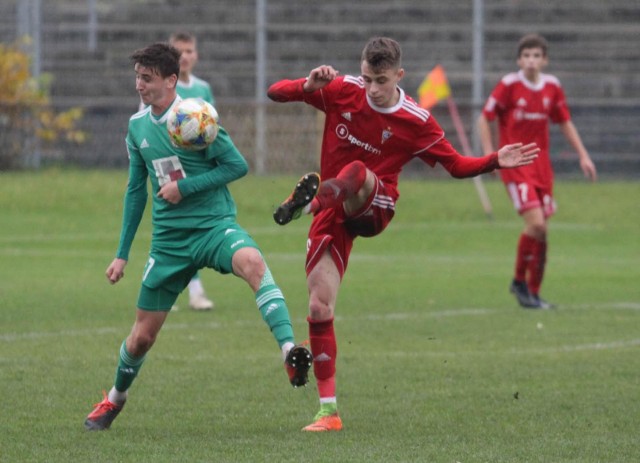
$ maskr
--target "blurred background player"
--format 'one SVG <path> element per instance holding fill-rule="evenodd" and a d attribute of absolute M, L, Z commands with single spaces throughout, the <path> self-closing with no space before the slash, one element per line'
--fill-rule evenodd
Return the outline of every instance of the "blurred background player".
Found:
<path fill-rule="evenodd" d="M 398 85 L 404 74 L 401 64 L 401 47 L 394 39 L 379 37 L 369 41 L 361 54 L 361 76 L 340 76 L 333 67 L 325 65 L 314 68 L 306 78 L 278 81 L 268 89 L 268 97 L 278 102 L 302 101 L 326 113 L 321 156 L 321 175 L 310 173 L 301 178 L 290 196 L 274 212 L 274 220 L 282 226 L 304 213 L 314 213 L 308 239 L 306 267 L 309 296 L 309 335 L 321 408 L 311 424 L 303 428 L 304 432 L 340 431 L 343 422 L 338 415 L 336 393 L 336 370 L 337 344 L 334 329 L 335 304 L 355 238 L 359 236 L 368 237 L 380 234 L 393 218 L 398 197 L 398 180 L 402 168 L 414 159 L 419 159 L 431 166 L 439 163 L 455 178 L 471 177 L 496 169 L 528 164 L 534 161 L 537 151 L 535 145 L 512 144 L 484 157 L 465 157 L 458 153 L 445 138 L 443 130 L 429 112 L 419 107 Z"/>
<path fill-rule="evenodd" d="M 197 77 L 192 72 L 198 60 L 197 39 L 192 33 L 185 31 L 180 31 L 170 35 L 169 43 L 181 52 L 180 59 L 180 71 L 176 89 L 179 96 L 183 98 L 201 98 L 210 103 L 215 107 L 215 99 L 210 84 L 204 80 Z M 214 307 L 214 303 L 206 294 L 199 273 L 196 274 L 188 285 L 189 295 L 189 306 L 195 310 L 210 310 Z M 179 308 L 174 305 L 173 310 Z"/>
<path fill-rule="evenodd" d="M 231 273 L 247 282 L 253 293 L 258 310 L 281 350 L 289 382 L 295 387 L 306 385 L 312 356 L 304 346 L 296 346 L 288 309 L 281 290 L 276 284 L 257 244 L 236 221 L 237 209 L 227 185 L 247 174 L 248 168 L 246 161 L 222 126 L 214 143 L 196 153 L 178 148 L 170 143 L 166 125 L 167 114 L 180 98 L 176 93 L 180 52 L 167 43 L 157 43 L 133 52 L 131 58 L 134 64 L 136 88 L 146 108 L 130 117 L 126 141 L 129 158 L 129 177 L 124 201 L 123 222 L 116 256 L 106 270 L 107 279 L 114 285 L 123 278 L 131 246 L 143 216 L 148 197 L 147 182 L 151 182 L 152 198 L 152 238 L 148 260 L 143 273 L 133 326 L 129 335 L 121 345 L 114 385 L 84 421 L 87 430 L 106 430 L 124 407 L 129 390 L 164 323 L 173 304 L 198 269 L 208 267 L 224 274 Z"/>
<path fill-rule="evenodd" d="M 502 170 L 500 174 L 515 208 L 524 221 L 524 229 L 521 233 L 517 248 L 514 277 L 509 288 L 523 308 L 548 309 L 554 306 L 539 296 L 547 258 L 547 220 L 557 210 L 553 194 L 553 171 L 549 153 L 549 121 L 559 124 L 560 129 L 579 157 L 580 166 L 585 176 L 592 181 L 596 181 L 596 169 L 571 119 L 561 84 L 555 76 L 541 73 L 548 63 L 546 39 L 536 34 L 523 36 L 518 45 L 517 62 L 520 70 L 504 76 L 491 93 L 478 120 L 478 129 L 484 153 L 491 153 L 494 148 L 493 138 L 494 122 L 497 118 L 500 145 L 521 141 L 526 143 L 535 142 L 540 149 L 540 157 L 535 163 L 514 169 Z"/>

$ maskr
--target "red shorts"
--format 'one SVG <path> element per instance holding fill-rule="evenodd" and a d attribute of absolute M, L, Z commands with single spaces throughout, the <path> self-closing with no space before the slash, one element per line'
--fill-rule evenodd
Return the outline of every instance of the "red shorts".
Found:
<path fill-rule="evenodd" d="M 518 183 L 510 182 L 505 184 L 509 195 L 518 213 L 521 214 L 533 208 L 542 208 L 544 216 L 548 217 L 554 214 L 556 210 L 556 204 L 553 198 L 551 188 L 541 188 L 525 182 Z"/>
<path fill-rule="evenodd" d="M 347 217 L 343 209 L 325 209 L 315 215 L 309 232 L 307 246 L 306 271 L 308 275 L 327 249 L 330 253 L 332 258 L 342 277 L 346 270 L 353 242 L 357 236 L 370 237 L 377 235 L 385 229 L 395 214 L 395 203 L 396 197 L 388 193 L 391 191 L 395 192 L 395 188 L 388 188 L 381 180 L 376 179 L 376 187 L 362 208 L 351 216 Z"/>

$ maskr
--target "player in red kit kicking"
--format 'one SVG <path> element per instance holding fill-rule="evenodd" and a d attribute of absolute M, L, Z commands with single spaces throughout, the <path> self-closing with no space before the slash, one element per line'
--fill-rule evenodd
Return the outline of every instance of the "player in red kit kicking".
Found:
<path fill-rule="evenodd" d="M 396 202 L 399 196 L 398 177 L 404 165 L 417 158 L 433 167 L 438 162 L 453 176 L 459 178 L 471 177 L 500 168 L 523 166 L 533 162 L 539 151 L 535 144 L 510 144 L 491 154 L 480 158 L 465 157 L 458 153 L 445 138 L 443 130 L 429 112 L 419 107 L 398 85 L 404 74 L 401 64 L 401 49 L 397 42 L 389 38 L 374 38 L 367 43 L 362 54 L 360 76 L 342 76 L 330 65 L 322 65 L 312 70 L 307 78 L 280 81 L 269 87 L 268 96 L 278 102 L 302 101 L 326 113 L 321 156 L 321 176 L 313 172 L 302 177 L 291 194 L 274 213 L 275 222 L 283 225 L 305 213 L 314 214 L 309 234 L 306 268 L 309 294 L 309 332 L 314 368 L 320 400 L 320 410 L 304 431 L 337 431 L 343 428 L 337 409 L 335 376 L 336 370 L 337 344 L 333 326 L 336 298 L 356 236 L 374 236 L 382 232 L 394 216 Z"/>
<path fill-rule="evenodd" d="M 516 209 L 525 222 L 519 239 L 516 256 L 515 273 L 510 289 L 523 308 L 548 309 L 554 306 L 538 296 L 544 274 L 547 252 L 547 220 L 557 210 L 553 195 L 553 172 L 549 154 L 549 121 L 557 123 L 568 141 L 578 154 L 581 167 L 585 176 L 596 181 L 596 169 L 571 119 L 561 84 L 556 77 L 541 72 L 548 63 L 546 39 L 533 33 L 522 38 L 519 43 L 517 61 L 520 71 L 505 75 L 492 92 L 477 122 L 484 152 L 489 153 L 493 151 L 491 122 L 498 119 L 500 144 L 512 143 L 516 141 L 535 142 L 540 149 L 540 157 L 536 163 L 514 169 L 501 171 L 501 176 Z"/>

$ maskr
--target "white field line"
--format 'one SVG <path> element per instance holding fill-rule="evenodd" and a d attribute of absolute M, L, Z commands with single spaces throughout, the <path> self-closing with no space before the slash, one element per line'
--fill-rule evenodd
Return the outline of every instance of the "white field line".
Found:
<path fill-rule="evenodd" d="M 11 243 L 70 242 L 104 240 L 110 243 L 117 242 L 119 235 L 119 229 L 114 229 L 112 233 L 103 232 L 95 233 L 41 233 L 14 235 L 6 235 L 0 234 L 0 243 Z M 389 230 L 401 231 L 408 230 L 467 230 L 503 228 L 518 229 L 522 227 L 521 223 L 516 221 L 502 222 L 452 222 L 448 223 L 427 221 L 419 223 L 391 223 Z M 271 225 L 256 227 L 246 226 L 245 228 L 253 235 L 268 235 L 299 234 L 301 240 L 305 241 L 309 222 L 301 223 L 287 227 L 280 227 L 276 225 Z M 602 230 L 605 226 L 574 223 L 553 222 L 552 228 L 560 230 L 579 231 L 587 231 Z M 150 238 L 149 231 L 140 230 L 140 237 Z M 238 221 L 243 225 L 241 216 Z"/>
<path fill-rule="evenodd" d="M 355 252 L 350 258 L 350 262 L 354 263 L 363 262 L 390 263 L 407 262 L 457 264 L 475 264 L 480 263 L 495 264 L 513 261 L 512 255 L 497 256 L 493 255 L 471 255 L 467 254 L 458 256 L 439 254 L 432 254 L 427 251 L 413 254 L 391 253 L 387 254 Z M 9 258 L 14 257 L 49 258 L 90 258 L 112 256 L 115 247 L 109 245 L 100 251 L 76 249 L 41 249 L 14 247 L 0 247 L 0 255 Z M 596 264 L 605 264 L 609 267 L 630 265 L 637 263 L 637 257 L 631 254 L 625 257 L 618 256 L 614 257 L 608 256 L 582 256 L 578 258 L 572 258 L 573 263 L 578 262 Z M 263 251 L 268 261 L 291 262 L 299 262 L 303 265 L 305 257 L 304 244 L 301 240 L 300 252 L 288 253 Z M 148 243 L 144 243 L 138 251 L 142 253 L 147 253 Z M 565 259 L 561 256 L 556 256 L 555 261 L 561 264 Z"/>
<path fill-rule="evenodd" d="M 479 308 L 465 308 L 423 313 L 404 313 L 376 314 L 359 317 L 341 316 L 336 316 L 336 321 L 354 322 L 359 320 L 370 321 L 383 321 L 387 322 L 426 319 L 432 318 L 489 316 L 502 311 L 497 309 Z M 622 349 L 640 346 L 640 339 L 620 340 L 619 339 L 581 344 L 568 344 L 561 346 L 524 349 L 512 349 L 502 353 L 509 355 L 530 355 L 551 354 Z M 104 327 L 93 329 L 67 330 L 44 332 L 6 333 L 0 334 L 0 342 L 8 343 L 60 338 L 93 337 L 120 333 L 124 337 L 129 332 L 127 327 Z M 398 352 L 391 351 L 374 354 L 378 356 L 405 357 L 448 357 L 462 355 L 487 355 L 485 351 L 460 352 L 426 351 Z M 595 305 L 587 304 L 571 306 L 563 306 L 563 310 L 571 309 L 576 310 L 600 309 L 611 310 L 625 310 L 640 311 L 640 303 L 634 302 L 612 302 Z M 173 324 L 169 322 L 163 327 L 163 331 L 179 331 L 192 330 L 196 331 L 225 329 L 225 324 L 217 322 L 203 323 L 181 323 Z M 252 321 L 241 320 L 230 323 L 236 326 L 254 326 L 262 322 L 258 320 Z M 248 354 L 250 358 L 257 357 L 263 358 L 260 354 Z M 293 321 L 303 323 L 302 319 Z M 168 357 L 163 353 L 163 359 Z M 206 353 L 203 358 L 209 358 Z M 498 354 L 492 351 L 492 355 Z"/>

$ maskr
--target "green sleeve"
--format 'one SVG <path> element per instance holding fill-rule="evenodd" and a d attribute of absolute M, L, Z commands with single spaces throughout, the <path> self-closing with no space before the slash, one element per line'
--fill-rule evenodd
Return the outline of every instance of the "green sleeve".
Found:
<path fill-rule="evenodd" d="M 210 170 L 202 174 L 185 178 L 178 181 L 178 187 L 183 197 L 199 192 L 209 190 L 226 185 L 244 176 L 248 173 L 248 164 L 242 155 L 235 146 L 224 129 L 220 127 L 218 136 L 212 145 L 207 149 L 207 155 L 211 160 L 214 167 Z"/>
<path fill-rule="evenodd" d="M 120 237 L 120 241 L 116 256 L 121 259 L 128 260 L 130 249 L 137 230 L 142 218 L 148 197 L 147 186 L 147 181 L 148 173 L 145 165 L 141 158 L 134 151 L 130 149 L 130 157 L 129 178 L 124 200 L 123 220 Z"/>

